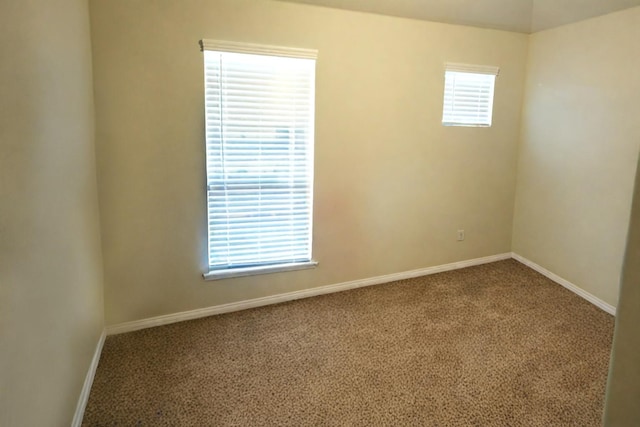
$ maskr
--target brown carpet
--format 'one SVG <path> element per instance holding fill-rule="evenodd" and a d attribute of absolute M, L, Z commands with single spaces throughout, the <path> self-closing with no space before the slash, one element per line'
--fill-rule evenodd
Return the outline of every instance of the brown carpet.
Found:
<path fill-rule="evenodd" d="M 84 418 L 83 426 L 248 426 L 292 425 L 364 426 L 379 425 L 466 426 L 600 426 L 614 318 L 512 259 L 502 262 L 181 323 L 107 338 Z"/>

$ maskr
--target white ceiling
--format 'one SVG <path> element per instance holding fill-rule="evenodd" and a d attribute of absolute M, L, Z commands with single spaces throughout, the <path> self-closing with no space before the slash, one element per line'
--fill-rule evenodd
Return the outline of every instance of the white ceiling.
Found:
<path fill-rule="evenodd" d="M 640 0 L 283 0 L 299 3 L 402 17 L 424 20 L 474 26 L 527 33 L 534 32 L 640 5 Z"/>

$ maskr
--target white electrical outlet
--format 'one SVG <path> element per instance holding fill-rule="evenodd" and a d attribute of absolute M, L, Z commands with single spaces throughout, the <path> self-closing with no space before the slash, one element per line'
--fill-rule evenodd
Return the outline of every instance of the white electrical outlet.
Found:
<path fill-rule="evenodd" d="M 457 240 L 459 241 L 463 241 L 465 238 L 465 231 L 461 229 L 457 231 Z"/>

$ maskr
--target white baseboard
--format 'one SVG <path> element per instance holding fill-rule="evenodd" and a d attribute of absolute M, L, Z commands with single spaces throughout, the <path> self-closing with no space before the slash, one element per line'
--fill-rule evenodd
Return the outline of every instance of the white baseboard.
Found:
<path fill-rule="evenodd" d="M 72 423 L 72 427 L 80 427 L 86 407 L 106 336 L 124 333 L 189 320 L 258 307 L 289 301 L 385 283 L 413 278 L 480 265 L 513 258 L 588 301 L 608 313 L 615 316 L 616 308 L 548 270 L 516 253 L 512 252 L 419 269 L 330 285 L 237 302 L 129 322 L 119 324 L 106 327 L 100 337 L 81 392 Z"/>
<path fill-rule="evenodd" d="M 531 261 L 516 253 L 512 253 L 512 257 L 516 260 L 536 271 L 588 301 L 608 313 L 615 316 L 616 314 L 616 308 L 584 290 L 574 284 L 550 271 Z"/>
<path fill-rule="evenodd" d="M 182 312 L 108 326 L 106 330 L 107 335 L 119 334 L 173 323 L 253 308 L 342 291 L 428 275 L 448 271 L 509 259 L 513 256 L 510 252 L 496 255 L 468 260 L 403 272 L 335 284 L 259 298 Z"/>
<path fill-rule="evenodd" d="M 83 385 L 71 426 L 74 427 L 80 427 L 81 425 L 95 375 L 106 336 L 106 330 L 103 331 L 99 339 Z"/>

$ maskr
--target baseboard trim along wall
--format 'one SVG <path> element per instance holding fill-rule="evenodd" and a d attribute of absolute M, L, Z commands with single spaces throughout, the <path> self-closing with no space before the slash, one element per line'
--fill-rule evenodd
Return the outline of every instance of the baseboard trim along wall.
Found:
<path fill-rule="evenodd" d="M 541 274 L 560 285 L 576 294 L 606 312 L 614 316 L 616 315 L 616 308 L 577 286 L 574 284 L 539 265 L 516 253 L 512 253 L 512 258 L 518 261 Z"/>
<path fill-rule="evenodd" d="M 352 289 L 419 277 L 503 260 L 512 258 L 512 253 L 505 253 L 496 255 L 479 258 L 419 269 L 330 285 L 248 300 L 177 313 L 113 325 L 106 328 L 107 335 L 114 335 L 189 320 L 269 305 L 321 295 L 333 293 Z"/>
<path fill-rule="evenodd" d="M 106 336 L 106 330 L 103 331 L 99 339 L 90 365 L 87 373 L 85 379 L 77 405 L 76 410 L 71 425 L 73 427 L 79 427 L 81 426 L 84 414 L 89 397 L 95 375 L 102 351 Z"/>
<path fill-rule="evenodd" d="M 616 308 L 548 270 L 516 253 L 505 253 L 496 255 L 457 262 L 436 266 L 402 272 L 319 287 L 220 305 L 182 312 L 150 318 L 108 326 L 106 328 L 106 335 L 113 335 L 190 320 L 264 306 L 363 287 L 419 277 L 513 258 L 588 301 L 606 312 L 615 316 Z"/>

